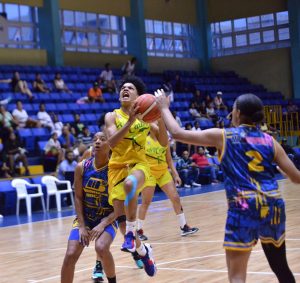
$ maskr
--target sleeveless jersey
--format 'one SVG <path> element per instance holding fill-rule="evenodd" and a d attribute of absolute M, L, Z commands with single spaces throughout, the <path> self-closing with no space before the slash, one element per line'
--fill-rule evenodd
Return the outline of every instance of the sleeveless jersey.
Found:
<path fill-rule="evenodd" d="M 146 163 L 145 148 L 146 139 L 148 134 L 150 130 L 150 125 L 140 120 L 136 119 L 130 128 L 128 132 L 123 138 L 115 147 L 111 149 L 112 153 L 109 163 L 109 168 L 114 168 L 123 167 L 127 165 L 131 165 L 139 163 Z M 113 110 L 116 114 L 116 125 L 117 129 L 121 128 L 125 125 L 129 118 L 127 114 L 120 109 Z"/>
<path fill-rule="evenodd" d="M 161 146 L 159 142 L 155 140 L 150 136 L 148 136 L 146 140 L 146 158 L 151 170 L 164 171 L 168 169 L 168 165 L 166 159 L 166 155 L 167 147 L 165 147 Z"/>
<path fill-rule="evenodd" d="M 113 207 L 108 203 L 108 167 L 106 166 L 96 170 L 94 163 L 95 159 L 92 156 L 91 158 L 84 160 L 82 164 L 83 168 L 82 182 L 83 192 L 83 204 L 84 216 L 86 220 L 91 221 L 97 221 L 109 215 L 113 211 Z"/>
<path fill-rule="evenodd" d="M 224 144 L 223 151 L 221 155 L 221 164 L 225 177 L 224 183 L 229 204 L 232 202 L 238 203 L 246 208 L 252 203 L 257 209 L 262 205 L 266 204 L 270 200 L 281 197 L 278 188 L 277 182 L 274 178 L 274 170 L 272 165 L 275 155 L 274 141 L 272 137 L 249 125 L 242 125 L 237 128 L 224 129 Z"/>

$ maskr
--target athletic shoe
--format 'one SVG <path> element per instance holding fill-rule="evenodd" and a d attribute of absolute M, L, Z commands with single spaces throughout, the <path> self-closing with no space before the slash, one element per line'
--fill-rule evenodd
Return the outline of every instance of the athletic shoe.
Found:
<path fill-rule="evenodd" d="M 185 183 L 184 188 L 191 188 L 191 185 L 186 184 Z"/>
<path fill-rule="evenodd" d="M 145 256 L 140 256 L 142 261 L 144 265 L 144 269 L 148 276 L 153 277 L 156 273 L 157 269 L 153 258 L 152 249 L 151 245 L 147 243 L 146 243 L 142 245 L 144 245 L 146 250 L 147 251 Z"/>
<path fill-rule="evenodd" d="M 95 282 L 104 282 L 104 276 L 102 267 L 101 262 L 99 262 L 97 261 L 95 266 L 93 270 L 92 277 L 92 278 L 94 281 Z"/>
<path fill-rule="evenodd" d="M 201 184 L 194 182 L 193 181 L 192 186 L 198 187 L 201 187 Z"/>
<path fill-rule="evenodd" d="M 136 250 L 136 246 L 135 239 L 136 239 L 133 233 L 133 231 L 132 233 L 131 231 L 126 234 L 125 234 L 124 238 L 124 242 L 122 246 L 122 251 L 134 252 Z"/>
<path fill-rule="evenodd" d="M 134 260 L 136 265 L 139 269 L 143 269 L 144 265 L 139 254 L 135 251 L 136 252 L 131 253 L 132 256 Z"/>
<path fill-rule="evenodd" d="M 185 236 L 196 233 L 198 230 L 199 232 L 199 228 L 193 227 L 192 228 L 190 227 L 186 224 L 185 225 L 182 229 L 181 227 L 181 236 Z"/>
<path fill-rule="evenodd" d="M 145 241 L 149 239 L 148 238 L 145 234 L 144 236 L 144 232 L 143 229 L 139 229 L 138 231 L 137 229 L 137 234 L 139 238 L 141 241 Z"/>

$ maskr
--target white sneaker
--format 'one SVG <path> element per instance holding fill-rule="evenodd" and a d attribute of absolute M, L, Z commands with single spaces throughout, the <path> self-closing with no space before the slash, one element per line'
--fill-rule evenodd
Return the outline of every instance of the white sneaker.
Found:
<path fill-rule="evenodd" d="M 191 188 L 191 185 L 185 184 L 184 187 L 187 188 Z"/>
<path fill-rule="evenodd" d="M 199 184 L 195 182 L 194 183 L 193 181 L 192 186 L 199 187 L 201 187 L 201 184 Z"/>

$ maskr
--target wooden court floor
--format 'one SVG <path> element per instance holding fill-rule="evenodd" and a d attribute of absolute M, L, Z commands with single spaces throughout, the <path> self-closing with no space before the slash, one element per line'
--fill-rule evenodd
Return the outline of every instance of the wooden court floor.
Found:
<path fill-rule="evenodd" d="M 155 258 L 159 269 L 156 277 L 152 278 L 147 277 L 143 270 L 138 270 L 129 255 L 120 251 L 122 240 L 119 232 L 111 250 L 115 259 L 118 282 L 131 282 L 180 283 L 187 282 L 198 283 L 228 282 L 224 251 L 222 247 L 226 209 L 225 195 L 224 191 L 215 192 L 182 198 L 183 205 L 189 224 L 200 228 L 199 233 L 186 237 L 180 237 L 177 219 L 168 200 L 153 203 L 146 222 L 145 230 L 150 242 L 154 248 Z M 10 282 L 21 283 L 47 282 L 51 283 L 60 282 L 60 270 L 66 248 L 67 240 L 73 218 L 69 217 L 11 227 L 0 228 L 0 283 L 6 283 Z M 284 180 L 280 185 L 286 200 L 287 214 L 287 252 L 289 264 L 296 277 L 296 281 L 300 283 L 300 186 L 293 185 Z M 268 265 L 259 243 L 253 251 L 249 261 L 247 283 L 273 283 L 277 282 Z M 92 282 L 90 278 L 95 258 L 95 254 L 92 243 L 83 253 L 76 266 L 75 283 Z"/>

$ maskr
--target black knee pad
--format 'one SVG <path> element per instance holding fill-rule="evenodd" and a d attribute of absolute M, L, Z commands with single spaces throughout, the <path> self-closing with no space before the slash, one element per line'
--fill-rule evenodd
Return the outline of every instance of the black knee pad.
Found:
<path fill-rule="evenodd" d="M 122 215 L 118 217 L 117 217 L 116 221 L 117 221 L 119 225 L 123 222 L 127 221 L 126 220 L 126 215 Z"/>

